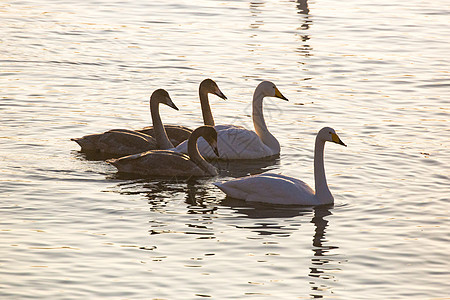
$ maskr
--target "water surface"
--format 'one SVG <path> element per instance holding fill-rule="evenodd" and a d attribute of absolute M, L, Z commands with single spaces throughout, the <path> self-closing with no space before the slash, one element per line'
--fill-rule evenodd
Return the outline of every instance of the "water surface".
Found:
<path fill-rule="evenodd" d="M 0 111 L 0 295 L 7 299 L 58 298 L 162 299 L 229 298 L 282 299 L 305 298 L 351 299 L 430 299 L 450 297 L 448 252 L 449 248 L 448 208 L 450 190 L 449 111 L 449 7 L 446 1 L 265 1 L 171 1 L 144 4 L 138 1 L 52 2 L 38 1 L 8 1 L 0 3 L 0 84 L 2 88 Z M 282 146 L 281 157 L 274 161 L 245 165 L 220 164 L 221 174 L 218 178 L 184 181 L 122 178 L 113 167 L 101 161 L 89 161 L 70 138 L 117 128 L 139 128 L 149 125 L 148 98 L 156 88 L 166 88 L 181 111 L 161 108 L 162 121 L 194 127 L 202 124 L 197 92 L 199 83 L 207 77 L 214 79 L 230 100 L 224 101 L 211 95 L 211 104 L 217 124 L 236 124 L 251 127 L 251 95 L 260 80 L 272 80 L 290 101 L 266 98 L 264 107 L 267 124 Z M 316 132 L 324 126 L 334 127 L 348 148 L 333 144 L 326 145 L 325 162 L 328 180 L 336 205 L 322 208 L 274 207 L 228 200 L 211 182 L 269 170 L 300 178 L 313 186 L 312 149 Z"/>

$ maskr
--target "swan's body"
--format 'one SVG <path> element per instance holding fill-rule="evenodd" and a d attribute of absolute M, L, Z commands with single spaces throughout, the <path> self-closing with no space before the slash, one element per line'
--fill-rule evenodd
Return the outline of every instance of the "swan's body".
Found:
<path fill-rule="evenodd" d="M 156 149 L 168 149 L 173 148 L 173 144 L 169 141 L 160 117 L 159 110 L 159 104 L 163 103 L 177 110 L 179 110 L 172 101 L 166 90 L 159 89 L 152 93 L 150 100 L 150 107 L 153 125 L 154 125 L 154 135 L 150 136 L 143 133 L 125 129 L 115 129 L 99 134 L 87 135 L 81 138 L 71 139 L 80 145 L 82 151 L 95 152 L 121 156 L 128 155 Z"/>
<path fill-rule="evenodd" d="M 156 140 L 152 137 L 147 135 L 124 129 L 115 129 L 99 134 L 87 135 L 81 138 L 72 140 L 76 142 L 81 146 L 81 150 L 85 152 L 97 152 L 107 154 L 120 156 L 133 154 L 158 148 Z"/>
<path fill-rule="evenodd" d="M 319 131 L 316 138 L 314 154 L 314 165 L 315 191 L 304 182 L 298 179 L 279 174 L 267 173 L 239 178 L 221 183 L 213 183 L 231 198 L 241 199 L 246 201 L 261 202 L 276 204 L 291 205 L 317 205 L 332 204 L 334 199 L 328 187 L 325 174 L 323 155 L 324 153 L 324 146 L 326 141 L 331 141 L 345 146 L 332 128 L 326 127 Z"/>
<path fill-rule="evenodd" d="M 197 139 L 201 136 L 207 140 L 217 154 L 217 134 L 213 127 L 209 126 L 202 126 L 193 131 L 189 139 L 189 144 L 188 155 L 168 150 L 156 150 L 128 156 L 116 159 L 106 161 L 114 165 L 120 172 L 148 176 L 192 177 L 191 176 L 197 177 L 212 176 L 218 175 L 215 167 L 205 161 L 198 151 L 197 144 Z"/>
<path fill-rule="evenodd" d="M 254 92 L 253 99 L 252 115 L 255 131 L 246 129 L 240 126 L 228 125 L 219 125 L 214 127 L 218 133 L 218 147 L 220 155 L 220 159 L 228 160 L 243 159 L 259 159 L 279 155 L 280 151 L 280 145 L 276 138 L 270 133 L 265 123 L 263 112 L 263 98 L 267 96 L 276 97 L 287 100 L 279 91 L 273 83 L 265 81 L 258 85 Z M 198 144 L 200 153 L 206 158 L 210 159 L 215 157 L 214 154 L 203 139 L 199 139 Z M 176 147 L 175 151 L 185 153 L 187 152 L 187 143 L 184 142 Z"/>
<path fill-rule="evenodd" d="M 212 79 L 205 79 L 200 83 L 199 90 L 199 96 L 201 107 L 204 125 L 214 126 L 214 119 L 212 114 L 208 95 L 209 93 L 214 94 L 219 97 L 223 99 L 227 99 L 218 86 Z M 192 130 L 184 126 L 178 125 L 164 125 L 165 129 L 168 136 L 171 142 L 175 145 L 177 145 L 184 141 L 187 141 L 189 137 L 192 132 Z M 148 135 L 153 136 L 154 130 L 153 126 L 149 126 L 137 131 Z"/>

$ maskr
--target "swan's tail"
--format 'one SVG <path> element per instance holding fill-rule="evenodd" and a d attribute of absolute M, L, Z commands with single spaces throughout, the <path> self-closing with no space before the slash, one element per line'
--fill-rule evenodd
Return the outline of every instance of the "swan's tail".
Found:
<path fill-rule="evenodd" d="M 94 151 L 98 149 L 98 144 L 99 136 L 101 136 L 97 134 L 93 134 L 91 135 L 87 135 L 83 137 L 79 138 L 71 138 L 71 141 L 73 141 L 79 144 L 81 147 L 83 151 Z"/>

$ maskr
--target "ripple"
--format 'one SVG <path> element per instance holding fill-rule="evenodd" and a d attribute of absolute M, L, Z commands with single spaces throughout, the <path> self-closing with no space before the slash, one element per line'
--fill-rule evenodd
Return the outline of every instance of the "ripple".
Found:
<path fill-rule="evenodd" d="M 293 1 L 251 3 L 235 1 L 216 2 L 208 0 L 194 4 L 178 3 L 81 3 L 61 2 L 56 6 L 44 1 L 3 6 L 0 27 L 3 33 L 0 83 L 3 87 L 0 147 L 0 227 L 2 295 L 7 298 L 148 298 L 243 298 L 251 295 L 262 299 L 321 298 L 425 298 L 441 297 L 447 271 L 448 176 L 448 117 L 446 53 L 449 36 L 444 2 L 414 3 L 361 1 L 356 9 L 352 3 Z M 250 100 L 259 80 L 272 80 L 291 101 L 282 104 L 271 98 L 264 99 L 267 125 L 283 148 L 279 159 L 256 162 L 217 163 L 221 174 L 216 178 L 192 181 L 174 181 L 121 177 L 100 157 L 85 156 L 69 138 L 116 128 L 141 128 L 149 122 L 148 97 L 155 88 L 167 88 L 180 109 L 175 115 L 161 107 L 162 120 L 194 127 L 202 124 L 197 84 L 206 77 L 214 78 L 230 100 L 219 103 L 213 95 L 209 96 L 216 123 L 233 123 L 252 128 Z M 313 150 L 315 133 L 324 126 L 333 126 L 348 145 L 347 149 L 327 143 L 325 161 L 328 182 L 337 204 L 323 208 L 282 207 L 247 203 L 226 198 L 212 182 L 269 171 L 298 177 L 313 185 Z"/>

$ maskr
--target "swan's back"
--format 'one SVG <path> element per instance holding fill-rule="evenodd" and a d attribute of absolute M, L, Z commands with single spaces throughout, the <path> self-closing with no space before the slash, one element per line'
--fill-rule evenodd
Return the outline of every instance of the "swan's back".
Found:
<path fill-rule="evenodd" d="M 232 198 L 241 199 L 247 201 L 287 205 L 317 205 L 317 201 L 315 197 L 314 192 L 307 184 L 300 180 L 279 174 L 269 173 L 264 173 L 257 175 L 249 176 L 232 180 L 222 183 L 213 183 L 218 187 L 228 196 Z"/>
<path fill-rule="evenodd" d="M 258 159 L 275 155 L 271 149 L 263 143 L 255 132 L 239 126 L 227 125 L 219 125 L 214 127 L 217 130 L 218 138 L 217 144 L 220 155 L 220 159 L 228 160 L 243 159 Z M 202 156 L 209 159 L 217 158 L 209 145 L 203 138 L 199 138 L 197 145 Z M 184 142 L 175 148 L 177 152 L 187 153 L 187 142 Z"/>
<path fill-rule="evenodd" d="M 122 173 L 129 173 L 150 176 L 178 176 L 182 177 L 197 176 L 206 176 L 205 172 L 201 169 L 193 162 L 190 159 L 188 155 L 167 150 L 154 150 L 146 152 L 128 156 L 117 159 L 109 160 L 107 161 L 112 164 Z"/>
<path fill-rule="evenodd" d="M 133 154 L 158 148 L 156 141 L 153 137 L 135 131 L 124 129 L 114 129 L 103 133 L 87 135 L 81 138 L 73 139 L 72 140 L 78 143 L 81 147 L 81 151 L 94 151 L 106 154 L 116 155 L 120 156 Z"/>
<path fill-rule="evenodd" d="M 105 133 L 101 135 L 98 142 L 98 146 L 102 153 L 106 153 L 120 155 L 128 155 L 142 152 L 151 150 L 157 148 L 156 140 L 152 137 L 141 134 L 137 134 L 133 132 L 116 131 L 112 130 Z"/>

